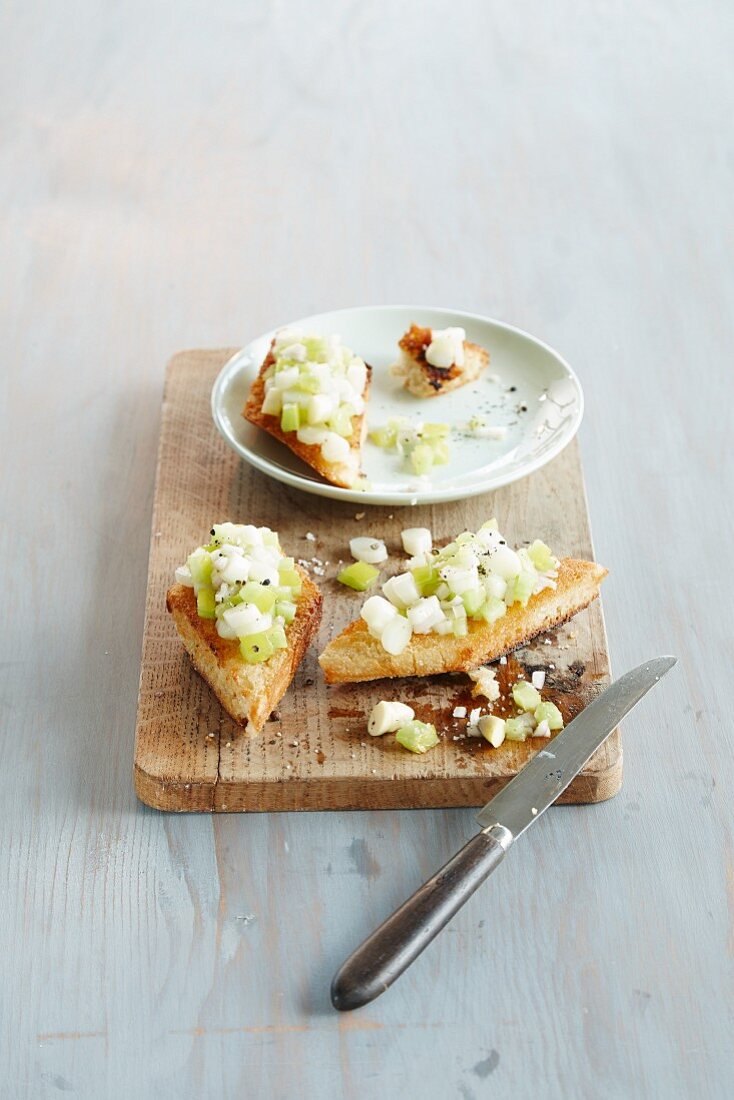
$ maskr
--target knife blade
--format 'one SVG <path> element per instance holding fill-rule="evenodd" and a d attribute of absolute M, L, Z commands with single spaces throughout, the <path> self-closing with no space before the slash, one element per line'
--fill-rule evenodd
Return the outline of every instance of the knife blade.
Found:
<path fill-rule="evenodd" d="M 661 655 L 629 671 L 591 702 L 565 729 L 548 743 L 476 816 L 482 828 L 448 863 L 421 887 L 351 954 L 333 978 L 330 997 L 335 1008 L 343 1012 L 367 1004 L 387 989 L 421 953 L 502 860 L 512 843 L 554 802 L 620 722 L 677 661 L 677 657 Z"/>

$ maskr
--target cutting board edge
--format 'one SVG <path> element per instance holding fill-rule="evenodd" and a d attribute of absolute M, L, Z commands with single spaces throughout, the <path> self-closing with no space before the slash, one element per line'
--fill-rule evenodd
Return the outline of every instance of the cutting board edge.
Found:
<path fill-rule="evenodd" d="M 296 776 L 287 780 L 225 782 L 215 778 L 212 782 L 182 782 L 149 773 L 136 762 L 134 769 L 136 796 L 151 809 L 169 812 L 273 812 L 450 808 L 465 807 L 481 807 L 514 777 L 489 777 L 475 776 L 458 779 L 409 777 L 403 780 L 372 778 L 362 780 L 359 797 L 355 797 L 355 780 L 353 776 L 302 779 Z M 623 754 L 620 731 L 615 729 L 606 744 L 612 755 L 611 761 L 605 769 L 582 771 L 557 800 L 556 805 L 598 803 L 614 797 L 621 789 L 623 778 Z M 419 804 L 415 805 L 417 792 L 420 796 Z"/>

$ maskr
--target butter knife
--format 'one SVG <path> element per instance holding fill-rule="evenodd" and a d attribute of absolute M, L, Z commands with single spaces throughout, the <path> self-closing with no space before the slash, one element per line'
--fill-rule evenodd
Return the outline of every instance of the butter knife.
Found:
<path fill-rule="evenodd" d="M 476 816 L 482 830 L 368 937 L 346 960 L 335 976 L 330 989 L 333 1007 L 343 1012 L 367 1004 L 389 988 L 444 927 L 502 860 L 511 845 L 560 795 L 625 716 L 677 661 L 675 656 L 659 656 L 626 673 L 601 694 L 525 765 L 522 769 Z"/>

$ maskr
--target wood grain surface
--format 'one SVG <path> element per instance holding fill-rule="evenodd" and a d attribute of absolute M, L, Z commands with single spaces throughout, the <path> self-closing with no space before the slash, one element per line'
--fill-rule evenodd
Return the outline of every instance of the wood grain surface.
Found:
<path fill-rule="evenodd" d="M 163 810 L 240 811 L 402 808 L 482 805 L 547 742 L 537 739 L 493 749 L 481 739 L 466 738 L 466 722 L 452 718 L 455 706 L 487 706 L 471 694 L 471 681 L 464 675 L 327 686 L 316 659 L 326 643 L 358 615 L 363 598 L 335 580 L 342 561 L 350 561 L 348 539 L 362 533 L 385 538 L 394 570 L 403 557 L 399 533 L 407 525 L 429 526 L 441 542 L 496 515 L 510 542 L 545 537 L 560 556 L 594 558 L 576 442 L 545 469 L 498 492 L 449 505 L 414 508 L 367 507 L 314 497 L 274 482 L 245 464 L 227 448 L 211 421 L 210 394 L 215 377 L 234 350 L 181 352 L 169 363 L 165 387 L 153 516 L 135 751 L 135 786 L 141 800 Z M 187 660 L 164 602 L 176 566 L 203 540 L 213 523 L 227 520 L 268 526 L 278 531 L 285 551 L 306 564 L 325 597 L 321 629 L 273 719 L 258 738 L 248 738 L 226 714 Z M 517 677 L 542 668 L 548 676 L 544 696 L 555 701 L 568 721 L 609 682 L 609 662 L 600 600 L 563 627 L 545 634 L 497 668 L 505 697 Z M 424 757 L 406 753 L 391 737 L 373 738 L 366 734 L 366 720 L 374 704 L 385 697 L 409 700 L 419 719 L 435 723 L 443 742 Z M 561 796 L 560 802 L 597 802 L 616 794 L 622 782 L 622 750 L 617 730 Z"/>
<path fill-rule="evenodd" d="M 734 648 L 727 554 L 734 522 L 734 467 L 728 411 L 734 396 L 734 149 L 734 20 L 725 0 L 501 3 L 491 0 L 253 4 L 250 0 L 170 3 L 10 0 L 0 9 L 0 273 L 3 607 L 0 662 L 0 1096 L 9 1100 L 243 1100 L 328 1100 L 728 1099 L 734 1077 L 734 745 L 730 725 Z M 254 334 L 320 309 L 403 301 L 463 308 L 514 323 L 556 346 L 580 374 L 587 402 L 580 439 L 597 555 L 611 569 L 603 600 L 615 674 L 658 652 L 677 652 L 680 664 L 624 724 L 625 780 L 618 797 L 594 806 L 564 806 L 543 817 L 408 973 L 371 1007 L 340 1018 L 329 1008 L 328 982 L 349 951 L 472 835 L 471 809 L 258 814 L 160 814 L 137 801 L 131 771 L 164 364 L 178 348 L 243 346 Z"/>

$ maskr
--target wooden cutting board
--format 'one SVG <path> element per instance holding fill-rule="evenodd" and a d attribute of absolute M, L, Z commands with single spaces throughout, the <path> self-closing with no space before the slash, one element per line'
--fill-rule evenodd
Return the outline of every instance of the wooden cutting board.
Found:
<path fill-rule="evenodd" d="M 536 739 L 492 749 L 484 740 L 464 736 L 465 722 L 451 717 L 455 705 L 471 706 L 470 683 L 464 674 L 327 687 L 316 660 L 325 643 L 358 614 L 363 598 L 334 581 L 340 559 L 349 559 L 348 539 L 358 534 L 374 534 L 386 539 L 393 564 L 400 553 L 400 530 L 407 526 L 428 526 L 440 542 L 495 515 L 511 542 L 543 537 L 559 556 L 593 557 L 583 480 L 576 441 L 544 469 L 501 491 L 457 503 L 413 508 L 361 507 L 298 492 L 253 470 L 230 451 L 213 427 L 209 403 L 214 378 L 233 350 L 182 351 L 169 362 L 165 386 L 153 514 L 134 765 L 136 791 L 141 800 L 157 809 L 181 811 L 250 811 L 481 806 L 547 742 Z M 189 663 L 164 604 L 175 566 L 206 539 L 212 523 L 226 520 L 266 525 L 278 531 L 286 554 L 324 564 L 325 576 L 314 576 L 325 596 L 321 631 L 278 709 L 258 738 L 248 738 L 230 719 Z M 545 694 L 556 701 L 568 721 L 609 682 L 609 661 L 601 606 L 599 600 L 564 627 L 535 641 L 498 668 L 504 691 L 521 670 L 547 669 Z M 408 701 L 421 719 L 433 721 L 443 736 L 441 743 L 422 757 L 404 751 L 391 735 L 375 739 L 365 733 L 368 711 L 383 697 Z M 558 801 L 595 802 L 611 797 L 621 786 L 623 749 L 616 730 Z"/>

